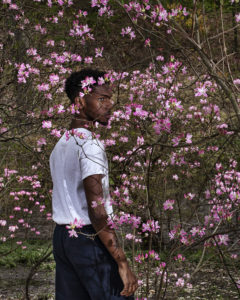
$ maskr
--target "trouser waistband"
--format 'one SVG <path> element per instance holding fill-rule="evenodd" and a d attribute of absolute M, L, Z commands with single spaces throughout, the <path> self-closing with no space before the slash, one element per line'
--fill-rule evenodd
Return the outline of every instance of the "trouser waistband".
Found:
<path fill-rule="evenodd" d="M 93 228 L 92 224 L 88 224 L 86 225 L 85 225 L 79 229 L 83 228 L 84 229 L 89 229 Z M 65 227 L 70 225 L 69 224 L 56 224 L 56 226 L 64 227 L 67 228 Z"/>

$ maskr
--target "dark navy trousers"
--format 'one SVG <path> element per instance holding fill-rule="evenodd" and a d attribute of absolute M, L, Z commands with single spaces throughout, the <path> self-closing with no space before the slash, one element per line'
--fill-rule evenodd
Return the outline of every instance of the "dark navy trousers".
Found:
<path fill-rule="evenodd" d="M 119 295 L 123 288 L 123 284 L 118 271 L 118 266 L 97 235 L 94 240 L 79 233 L 77 237 L 69 237 L 68 230 L 62 225 L 56 225 L 53 238 L 53 250 L 54 258 L 56 262 L 55 300 L 124 300 L 122 299 L 134 300 L 134 296 L 126 297 Z M 87 225 L 80 229 L 83 233 L 90 234 L 96 233 L 92 225 Z"/>

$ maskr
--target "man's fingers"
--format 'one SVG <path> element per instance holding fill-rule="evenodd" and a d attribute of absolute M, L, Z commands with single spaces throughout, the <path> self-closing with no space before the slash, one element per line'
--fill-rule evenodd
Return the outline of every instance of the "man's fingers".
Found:
<path fill-rule="evenodd" d="M 128 283 L 124 285 L 124 290 L 125 288 L 126 292 L 128 292 L 130 285 L 130 283 Z"/>
<path fill-rule="evenodd" d="M 127 296 L 127 295 L 129 288 L 129 283 L 125 284 L 124 283 L 124 288 L 121 293 L 121 295 L 123 295 Z"/>
<path fill-rule="evenodd" d="M 134 293 L 136 290 L 138 286 L 135 282 L 132 287 L 131 293 Z"/>
<path fill-rule="evenodd" d="M 121 291 L 121 295 L 128 296 L 132 295 L 136 290 L 138 286 L 137 283 L 132 283 L 134 284 L 130 284 L 129 283 L 128 288 L 124 288 L 122 292 Z"/>
<path fill-rule="evenodd" d="M 121 275 L 124 286 L 123 290 L 119 293 L 123 296 L 127 296 L 127 297 L 133 294 L 135 294 L 134 293 L 138 287 L 138 282 L 136 277 L 132 272 L 129 268 L 127 274 L 119 274 Z"/>
<path fill-rule="evenodd" d="M 135 290 L 135 288 L 134 284 L 130 286 L 129 291 L 129 296 L 133 294 Z"/>
<path fill-rule="evenodd" d="M 138 287 L 138 283 L 135 281 L 130 287 L 129 292 L 129 296 L 133 294 L 137 289 Z"/>
<path fill-rule="evenodd" d="M 124 288 L 120 294 L 123 296 L 127 296 L 127 292 Z"/>

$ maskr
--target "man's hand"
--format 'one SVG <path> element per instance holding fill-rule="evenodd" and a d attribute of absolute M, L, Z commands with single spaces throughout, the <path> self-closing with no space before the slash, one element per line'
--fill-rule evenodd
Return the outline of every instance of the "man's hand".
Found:
<path fill-rule="evenodd" d="M 127 262 L 126 263 L 122 263 L 118 264 L 119 273 L 124 285 L 124 289 L 122 290 L 120 294 L 123 296 L 129 296 L 133 294 L 136 290 L 138 287 L 137 279 L 133 272 L 131 270 Z"/>

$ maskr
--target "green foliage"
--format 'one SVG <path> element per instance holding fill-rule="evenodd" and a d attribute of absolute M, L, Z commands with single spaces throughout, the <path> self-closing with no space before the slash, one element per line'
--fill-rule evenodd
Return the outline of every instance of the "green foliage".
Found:
<path fill-rule="evenodd" d="M 14 248 L 12 247 L 14 247 L 11 242 L 7 242 L 0 245 L 0 266 L 4 266 L 9 268 L 16 267 L 18 263 L 19 264 L 22 264 L 26 266 L 31 266 L 41 259 L 44 256 L 48 250 L 50 245 L 50 241 L 34 240 L 27 240 L 29 241 L 28 242 L 24 244 L 28 247 L 25 249 L 21 249 L 23 248 L 19 247 L 14 251 L 10 253 Z M 45 261 L 45 265 L 46 264 L 50 262 L 53 261 L 53 255 L 52 255 Z M 4 253 L 9 253 L 9 255 L 3 256 L 1 255 Z M 49 270 L 49 266 L 45 268 Z"/>

